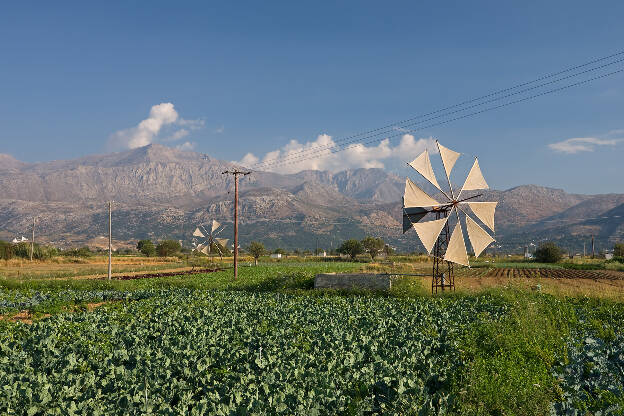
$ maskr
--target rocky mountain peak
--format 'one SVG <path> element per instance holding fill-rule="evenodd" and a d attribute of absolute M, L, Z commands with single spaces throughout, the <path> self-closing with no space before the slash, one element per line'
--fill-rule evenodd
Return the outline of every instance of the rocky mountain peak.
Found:
<path fill-rule="evenodd" d="M 8 154 L 4 154 L 0 153 L 0 169 L 12 169 L 19 168 L 27 164 L 18 160 L 12 156 Z"/>
<path fill-rule="evenodd" d="M 149 145 L 128 151 L 116 154 L 118 157 L 117 166 L 130 165 L 134 165 L 150 163 L 183 163 L 191 161 L 195 161 L 210 160 L 211 158 L 194 152 L 181 150 L 154 143 Z"/>

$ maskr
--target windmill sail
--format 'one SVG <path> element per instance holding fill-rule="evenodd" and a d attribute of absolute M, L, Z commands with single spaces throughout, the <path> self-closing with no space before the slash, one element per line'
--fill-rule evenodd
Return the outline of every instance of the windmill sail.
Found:
<path fill-rule="evenodd" d="M 424 207 L 437 206 L 441 204 L 431 197 L 413 182 L 408 178 L 406 181 L 405 190 L 403 199 L 404 203 L 404 207 L 408 208 L 415 207 Z"/>
<path fill-rule="evenodd" d="M 217 238 L 216 241 L 220 246 L 225 248 L 226 247 L 229 240 L 230 239 L 227 239 Z"/>
<path fill-rule="evenodd" d="M 205 236 L 198 227 L 197 227 L 193 233 L 193 236 L 198 237 L 203 237 L 201 238 L 205 237 Z"/>
<path fill-rule="evenodd" d="M 451 235 L 448 246 L 446 252 L 444 256 L 444 260 L 460 264 L 465 266 L 469 266 L 469 263 L 462 230 L 459 222 L 458 221 Z"/>
<path fill-rule="evenodd" d="M 494 223 L 495 209 L 498 202 L 467 202 L 466 204 L 470 207 L 474 214 L 487 226 L 494 232 Z"/>
<path fill-rule="evenodd" d="M 473 248 L 475 256 L 478 257 L 489 244 L 495 241 L 484 229 L 477 224 L 478 223 L 468 216 L 466 216 L 466 225 L 469 238 L 471 244 Z"/>
<path fill-rule="evenodd" d="M 213 220 L 212 223 L 211 233 L 213 233 L 220 227 L 220 223 L 215 220 Z"/>
<path fill-rule="evenodd" d="M 408 164 L 418 172 L 434 186 L 441 191 L 440 185 L 438 183 L 433 170 L 430 160 L 429 155 L 427 149 L 415 159 Z"/>
<path fill-rule="evenodd" d="M 452 193 L 452 189 L 450 179 L 450 175 L 453 168 L 456 162 L 460 155 L 460 153 L 451 150 L 443 146 L 436 142 L 437 144 L 442 161 L 448 181 L 449 185 L 451 188 L 451 195 Z"/>
<path fill-rule="evenodd" d="M 475 158 L 475 161 L 467 177 L 460 193 L 466 190 L 489 189 L 489 187 L 482 174 L 477 158 Z"/>
<path fill-rule="evenodd" d="M 419 222 L 427 213 L 426 209 L 419 207 L 403 207 L 403 233 L 407 232 L 408 230 L 412 228 L 412 224 Z"/>
<path fill-rule="evenodd" d="M 421 241 L 428 253 L 430 253 L 442 229 L 447 221 L 448 217 L 440 219 L 421 223 L 416 223 L 412 225 L 418 235 Z"/>

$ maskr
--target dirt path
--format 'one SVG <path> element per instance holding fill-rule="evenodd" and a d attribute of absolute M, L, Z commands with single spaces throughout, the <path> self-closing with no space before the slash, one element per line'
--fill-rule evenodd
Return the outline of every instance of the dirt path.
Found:
<path fill-rule="evenodd" d="M 0 315 L 0 320 L 6 320 L 12 322 L 21 322 L 27 324 L 32 324 L 34 316 L 31 312 L 27 310 L 23 310 L 15 314 Z M 100 307 L 109 303 L 116 302 L 118 301 L 102 301 L 100 302 L 87 303 L 86 306 L 87 311 L 91 312 Z M 47 313 L 38 316 L 36 320 L 41 320 L 47 318 L 52 315 Z"/>
<path fill-rule="evenodd" d="M 128 280 L 140 278 L 160 277 L 193 274 L 213 272 L 221 269 L 211 268 L 203 268 L 201 269 L 189 267 L 182 267 L 178 268 L 168 268 L 160 270 L 144 271 L 130 272 L 126 271 L 124 272 L 112 273 L 112 278 L 118 280 Z M 96 274 L 84 275 L 70 277 L 73 279 L 81 280 L 86 279 L 102 279 L 107 278 L 107 273 L 100 273 Z"/>

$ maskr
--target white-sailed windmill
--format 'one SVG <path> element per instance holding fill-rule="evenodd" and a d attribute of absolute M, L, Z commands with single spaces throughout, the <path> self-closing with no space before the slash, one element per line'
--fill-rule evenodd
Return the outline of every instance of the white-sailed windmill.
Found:
<path fill-rule="evenodd" d="M 197 226 L 193 233 L 194 241 L 193 240 L 194 250 L 203 253 L 207 255 L 211 254 L 212 250 L 214 249 L 222 259 L 223 253 L 221 248 L 227 246 L 228 239 L 221 238 L 217 238 L 217 235 L 221 233 L 224 229 L 218 221 L 213 220 L 209 231 L 202 225 Z"/>
<path fill-rule="evenodd" d="M 482 195 L 474 195 L 461 199 L 462 192 L 489 188 L 483 176 L 476 158 L 458 194 L 451 185 L 450 174 L 460 154 L 443 146 L 436 141 L 449 189 L 444 191 L 437 180 L 432 167 L 428 151 L 426 150 L 408 164 L 437 189 L 446 201 L 440 202 L 429 195 L 407 177 L 403 201 L 403 233 L 413 228 L 430 256 L 433 256 L 432 293 L 447 288 L 454 290 L 454 264 L 469 266 L 469 262 L 460 217 L 464 218 L 465 225 L 475 256 L 479 256 L 488 245 L 496 240 L 468 214 L 468 209 L 488 228 L 494 233 L 494 215 L 497 202 L 478 202 L 472 200 Z M 436 219 L 420 222 L 428 213 L 433 213 Z M 451 222 L 455 223 L 451 234 Z"/>

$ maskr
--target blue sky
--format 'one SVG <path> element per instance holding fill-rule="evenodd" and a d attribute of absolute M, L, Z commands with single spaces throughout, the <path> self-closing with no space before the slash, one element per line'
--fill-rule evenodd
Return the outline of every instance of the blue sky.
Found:
<path fill-rule="evenodd" d="M 126 2 L 14 2 L 3 5 L 0 21 L 0 151 L 25 161 L 64 159 L 125 148 L 155 105 L 171 103 L 158 126 L 143 124 L 148 130 L 146 141 L 190 148 L 224 160 L 241 160 L 249 153 L 261 160 L 269 152 L 289 146 L 291 150 L 330 136 L 333 140 L 450 105 L 600 57 L 624 50 L 624 2 L 609 2 L 446 2 L 436 5 L 414 2 Z M 434 137 L 451 149 L 479 156 L 481 166 L 492 187 L 500 189 L 532 183 L 583 193 L 624 192 L 622 161 L 624 154 L 624 77 L 621 73 L 584 86 L 444 125 L 414 132 L 415 139 Z M 388 142 L 388 158 L 374 162 L 403 174 L 402 164 L 411 155 L 399 148 L 400 136 Z M 367 165 L 364 159 L 335 158 L 318 166 L 334 169 Z M 592 140 L 566 142 L 558 148 L 548 145 L 576 138 Z M 381 150 L 374 148 L 361 154 L 373 158 Z M 622 69 L 624 62 L 610 68 Z"/>

